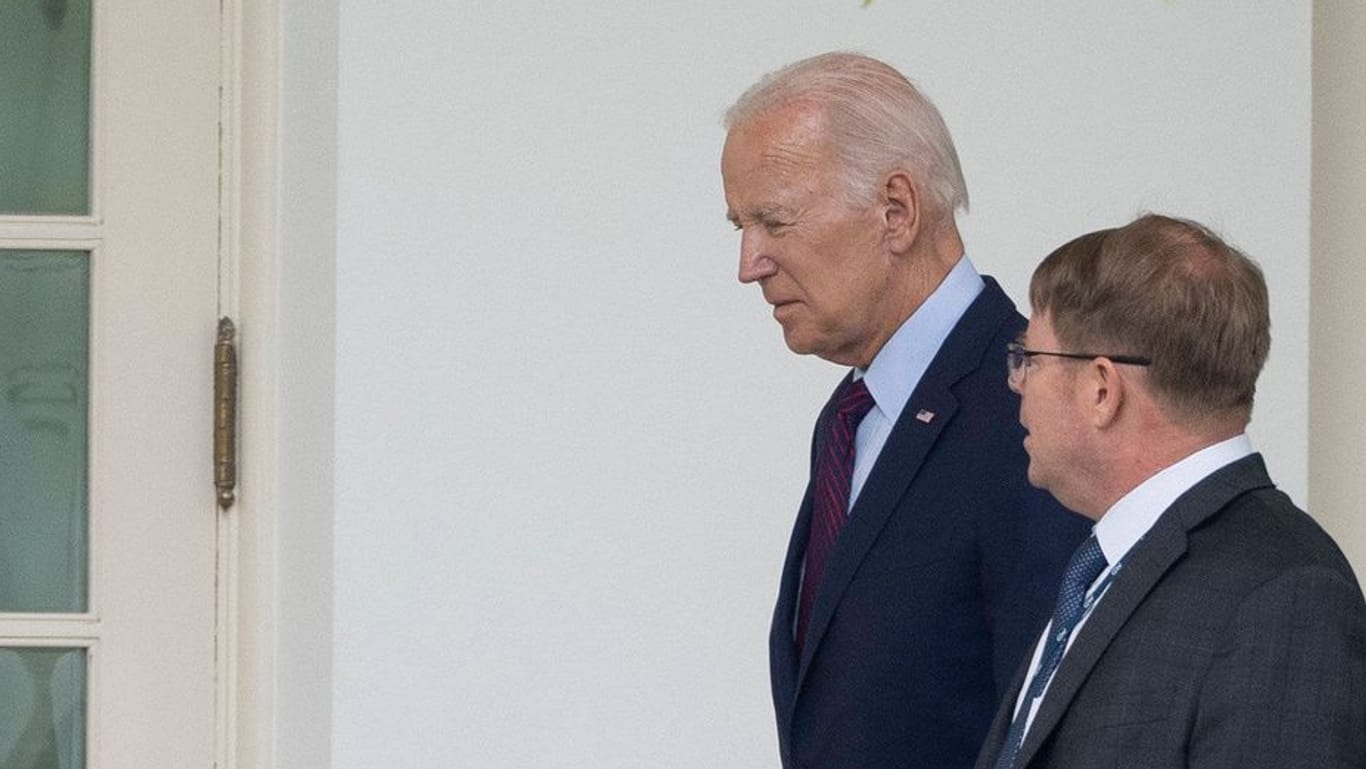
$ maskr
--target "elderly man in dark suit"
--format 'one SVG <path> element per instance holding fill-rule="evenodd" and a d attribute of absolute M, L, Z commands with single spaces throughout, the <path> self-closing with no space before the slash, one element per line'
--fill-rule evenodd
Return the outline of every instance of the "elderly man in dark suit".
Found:
<path fill-rule="evenodd" d="M 1038 267 L 1030 287 L 1033 313 L 1025 336 L 1009 353 L 1010 384 L 1021 393 L 1030 480 L 1097 523 L 1067 568 L 1050 625 L 1007 694 L 977 765 L 981 769 L 1179 769 L 1360 769 L 1366 766 L 1366 605 L 1353 572 L 1332 539 L 1273 485 L 1244 432 L 1251 413 L 1255 383 L 1270 344 L 1267 290 L 1257 265 L 1198 224 L 1149 214 L 1122 228 L 1092 232 L 1059 248 Z"/>
<path fill-rule="evenodd" d="M 729 219 L 741 232 L 739 280 L 759 285 L 791 349 L 852 368 L 819 416 L 814 434 L 810 482 L 799 510 L 782 574 L 770 640 L 771 674 L 782 762 L 789 769 L 965 769 L 971 766 L 1005 684 L 1047 618 L 1054 587 L 1068 554 L 1085 535 L 1085 522 L 1027 484 L 1015 395 L 1005 385 L 1002 359 L 1025 322 L 994 280 L 981 277 L 967 258 L 953 216 L 968 200 L 952 141 L 936 109 L 904 77 L 884 63 L 854 54 L 828 54 L 796 63 L 761 80 L 728 111 L 722 170 Z"/>

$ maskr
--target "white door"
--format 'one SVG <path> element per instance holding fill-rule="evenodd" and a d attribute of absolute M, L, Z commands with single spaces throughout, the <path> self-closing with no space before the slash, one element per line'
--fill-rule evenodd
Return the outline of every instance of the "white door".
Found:
<path fill-rule="evenodd" d="M 219 242 L 219 2 L 213 0 L 0 0 L 0 769 L 213 767 L 218 733 L 215 584 L 217 520 L 212 469 L 212 347 L 215 336 Z"/>

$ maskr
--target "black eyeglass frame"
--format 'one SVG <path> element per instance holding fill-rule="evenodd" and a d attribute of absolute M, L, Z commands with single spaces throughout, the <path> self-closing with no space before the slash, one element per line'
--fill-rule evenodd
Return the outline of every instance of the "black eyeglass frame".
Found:
<path fill-rule="evenodd" d="M 1036 356 L 1045 356 L 1081 360 L 1092 360 L 1098 358 L 1105 358 L 1118 364 L 1141 366 L 1152 366 L 1152 360 L 1146 357 L 1129 355 L 1114 355 L 1098 353 L 1080 353 L 1034 350 L 1028 349 L 1018 342 L 1007 343 L 1007 365 L 1010 372 L 1021 370 L 1027 360 Z"/>

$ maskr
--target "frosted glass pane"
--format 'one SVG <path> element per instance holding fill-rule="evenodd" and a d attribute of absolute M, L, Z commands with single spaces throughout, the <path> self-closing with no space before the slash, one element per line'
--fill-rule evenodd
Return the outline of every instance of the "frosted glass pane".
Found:
<path fill-rule="evenodd" d="M 0 745 L 0 769 L 77 769 L 85 765 L 86 653 L 84 649 L 40 648 L 0 648 Z"/>
<path fill-rule="evenodd" d="M 88 254 L 79 252 L 0 250 L 0 612 L 82 612 L 87 607 L 87 535 L 88 273 Z"/>
<path fill-rule="evenodd" d="M 90 0 L 0 0 L 0 214 L 79 214 L 88 212 L 91 31 Z"/>

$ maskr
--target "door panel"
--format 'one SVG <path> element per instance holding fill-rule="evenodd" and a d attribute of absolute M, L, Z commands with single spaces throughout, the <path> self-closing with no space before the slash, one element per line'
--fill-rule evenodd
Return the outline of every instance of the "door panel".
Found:
<path fill-rule="evenodd" d="M 218 520 L 212 480 L 212 352 L 217 314 L 220 6 L 211 0 L 53 0 L 0 0 L 0 692 L 0 765 L 3 769 L 213 767 L 217 748 L 216 565 Z"/>
<path fill-rule="evenodd" d="M 0 699 L 0 758 L 0 765 L 6 768 L 29 769 L 82 766 L 86 747 L 86 650 L 82 648 L 21 648 L 17 649 L 0 649 L 0 689 L 6 696 Z"/>
<path fill-rule="evenodd" d="M 0 612 L 86 612 L 88 579 L 87 452 L 89 285 L 88 253 L 76 251 L 32 251 L 0 250 L 0 403 Z"/>
<path fill-rule="evenodd" d="M 2 0 L 0 8 L 0 213 L 83 214 L 88 211 L 91 59 L 92 26 L 90 0 Z"/>

